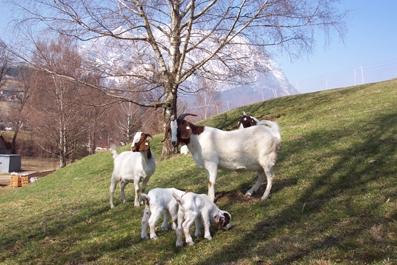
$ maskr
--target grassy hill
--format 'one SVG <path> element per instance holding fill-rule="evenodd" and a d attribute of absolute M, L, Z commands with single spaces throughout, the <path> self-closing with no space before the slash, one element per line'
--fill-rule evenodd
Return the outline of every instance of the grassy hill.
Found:
<path fill-rule="evenodd" d="M 133 189 L 131 183 L 127 189 L 128 204 L 123 204 L 117 199 L 115 208 L 110 210 L 108 202 L 108 189 L 112 165 L 111 153 L 102 153 L 82 159 L 27 187 L 0 193 L 0 263 L 11 264 L 206 264 L 397 264 L 397 80 L 350 88 L 287 97 L 248 106 L 220 115 L 203 123 L 221 128 L 231 128 L 236 125 L 237 118 L 244 109 L 259 118 L 272 116 L 276 117 L 282 129 L 282 145 L 275 169 L 276 176 L 270 198 L 264 204 L 259 200 L 264 188 L 250 200 L 244 199 L 243 194 L 254 182 L 254 172 L 220 171 L 216 188 L 221 197 L 218 202 L 220 207 L 231 212 L 234 226 L 230 231 L 214 231 L 213 241 L 199 239 L 194 246 L 175 249 L 175 232 L 160 232 L 158 241 L 140 241 L 140 224 L 142 208 L 132 208 Z M 202 169 L 196 168 L 190 157 L 177 156 L 169 160 L 158 162 L 156 173 L 150 178 L 149 187 L 174 187 L 197 192 L 207 192 L 207 173 Z M 157 137 L 154 142 L 154 148 L 158 158 L 160 143 Z"/>

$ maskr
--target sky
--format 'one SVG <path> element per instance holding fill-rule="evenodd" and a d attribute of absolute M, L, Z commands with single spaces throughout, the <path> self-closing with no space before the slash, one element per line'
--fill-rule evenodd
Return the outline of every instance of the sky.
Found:
<path fill-rule="evenodd" d="M 342 39 L 336 32 L 331 32 L 327 40 L 321 32 L 316 34 L 313 48 L 311 52 L 303 54 L 296 58 L 291 58 L 287 52 L 274 51 L 272 54 L 274 59 L 279 65 L 292 85 L 301 92 L 307 92 L 384 80 L 397 77 L 397 0 L 380 0 L 376 1 L 362 0 L 341 0 L 338 8 L 348 11 L 345 22 L 346 31 Z M 0 37 L 7 40 L 14 36 L 14 31 L 10 26 L 10 22 L 21 14 L 6 0 L 0 0 L 1 7 L 0 12 Z"/>
<path fill-rule="evenodd" d="M 360 0 L 345 0 L 340 3 L 340 8 L 348 11 L 345 21 L 346 31 L 342 39 L 336 33 L 330 34 L 330 41 L 327 45 L 323 35 L 318 34 L 312 51 L 298 58 L 291 59 L 288 54 L 273 54 L 274 58 L 284 72 L 291 84 L 301 92 L 307 92 L 370 82 L 374 82 L 393 78 L 397 78 L 397 0 L 380 0 L 376 1 Z"/>

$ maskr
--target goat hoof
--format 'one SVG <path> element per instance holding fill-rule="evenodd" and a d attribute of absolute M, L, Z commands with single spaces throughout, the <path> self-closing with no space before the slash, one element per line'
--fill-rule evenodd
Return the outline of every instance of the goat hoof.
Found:
<path fill-rule="evenodd" d="M 251 192 L 246 192 L 248 193 L 245 193 L 244 197 L 247 198 L 251 198 L 252 194 Z"/>
<path fill-rule="evenodd" d="M 140 204 L 138 203 L 134 203 L 134 207 L 140 207 Z"/>
<path fill-rule="evenodd" d="M 193 241 L 189 241 L 187 242 L 186 242 L 188 246 L 193 246 L 194 244 L 194 242 Z"/>
<path fill-rule="evenodd" d="M 150 238 L 153 240 L 157 240 L 159 238 L 156 236 L 151 236 Z"/>
<path fill-rule="evenodd" d="M 147 240 L 148 238 L 148 236 L 146 234 L 145 236 L 141 236 L 142 241 L 143 240 Z"/>
<path fill-rule="evenodd" d="M 269 197 L 267 196 L 265 197 L 261 197 L 261 201 L 263 202 L 264 201 Z"/>
<path fill-rule="evenodd" d="M 208 240 L 212 240 L 212 237 L 210 236 L 206 236 L 204 237 Z"/>
<path fill-rule="evenodd" d="M 183 242 L 178 242 L 177 240 L 176 245 L 176 247 L 183 247 Z"/>
<path fill-rule="evenodd" d="M 169 227 L 167 226 L 162 226 L 160 227 L 161 231 L 168 231 L 169 229 Z"/>

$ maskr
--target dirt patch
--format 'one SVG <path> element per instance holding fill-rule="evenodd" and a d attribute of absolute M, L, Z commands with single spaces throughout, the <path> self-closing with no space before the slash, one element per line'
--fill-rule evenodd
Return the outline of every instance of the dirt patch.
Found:
<path fill-rule="evenodd" d="M 217 203 L 226 204 L 238 202 L 247 202 L 252 201 L 252 202 L 260 200 L 260 196 L 259 198 L 253 196 L 249 197 L 247 197 L 240 191 L 227 191 L 225 192 L 217 192 L 215 198 L 215 202 Z"/>

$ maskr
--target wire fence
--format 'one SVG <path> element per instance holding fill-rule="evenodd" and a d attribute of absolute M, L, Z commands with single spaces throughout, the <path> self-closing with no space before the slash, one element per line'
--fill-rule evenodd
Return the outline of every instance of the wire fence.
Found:
<path fill-rule="evenodd" d="M 364 66 L 366 65 L 360 65 L 351 69 L 343 69 L 339 71 L 322 74 L 322 75 L 300 80 L 293 84 L 298 91 L 302 92 L 306 92 L 322 90 L 343 87 L 345 87 L 375 82 L 397 78 L 397 58 L 395 59 L 375 65 Z"/>

